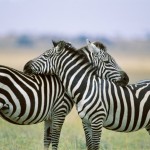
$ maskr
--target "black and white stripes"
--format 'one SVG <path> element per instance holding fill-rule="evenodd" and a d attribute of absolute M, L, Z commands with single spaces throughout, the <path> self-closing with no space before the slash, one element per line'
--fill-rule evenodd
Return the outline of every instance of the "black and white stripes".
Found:
<path fill-rule="evenodd" d="M 66 115 L 69 113 L 73 106 L 73 102 L 69 98 L 64 92 L 64 88 L 62 84 L 58 78 L 55 76 L 46 75 L 48 76 L 40 75 L 27 75 L 14 69 L 8 68 L 10 67 L 0 66 L 0 113 L 1 117 L 8 121 L 8 122 L 20 125 L 26 125 L 35 124 L 40 122 L 45 121 L 45 125 L 44 146 L 47 150 L 51 141 L 52 141 L 53 150 L 57 148 L 59 137 L 64 120 Z"/>
<path fill-rule="evenodd" d="M 66 116 L 71 110 L 73 106 L 73 98 L 71 95 L 71 98 L 65 93 L 64 88 L 57 76 L 53 76 L 47 75 L 48 76 L 40 75 L 29 75 L 34 69 L 42 68 L 45 72 L 47 68 L 44 67 L 43 63 L 47 65 L 48 69 L 51 66 L 45 63 L 45 62 L 50 54 L 48 50 L 45 54 L 40 56 L 44 59 L 40 59 L 34 66 L 34 68 L 27 70 L 28 74 L 23 73 L 11 68 L 3 66 L 0 66 L 0 113 L 3 118 L 9 122 L 16 124 L 23 125 L 28 125 L 38 123 L 43 121 L 45 122 L 44 145 L 45 149 L 48 149 L 51 142 L 52 142 L 52 148 L 53 150 L 57 149 L 58 145 L 59 138 L 62 126 Z M 116 76 L 111 76 L 107 77 L 108 80 L 112 80 L 119 83 L 119 80 L 124 80 L 122 77 L 122 70 L 117 68 L 117 64 L 113 64 L 115 65 L 114 70 L 113 68 L 110 72 L 116 71 Z M 90 55 L 93 56 L 95 55 L 95 52 L 91 50 L 91 51 L 85 48 L 87 50 L 80 49 L 80 52 L 84 50 L 84 57 L 87 57 L 88 61 L 92 63 L 94 61 L 93 57 L 90 59 L 88 58 Z M 63 65 L 63 61 L 65 62 L 68 57 L 65 57 L 61 63 L 59 64 Z M 98 75 L 100 76 L 103 74 L 99 70 Z M 126 83 L 123 84 L 127 84 L 128 78 L 126 75 Z M 86 124 L 82 123 L 86 130 Z M 107 67 L 104 64 L 103 68 Z M 85 137 L 88 137 L 89 132 Z M 82 59 L 83 55 L 80 56 Z M 101 62 L 103 61 L 101 58 Z M 70 86 L 72 85 L 67 85 Z"/>
<path fill-rule="evenodd" d="M 31 61 L 25 66 L 25 70 L 32 70 L 32 73 L 41 73 L 45 74 L 54 72 L 58 75 L 68 93 L 74 100 L 79 115 L 82 120 L 86 136 L 86 140 L 88 149 L 96 150 L 99 149 L 99 144 L 101 132 L 103 126 L 109 129 L 119 131 L 127 131 L 125 132 L 141 129 L 139 128 L 143 127 L 147 128 L 148 124 L 149 117 L 144 122 L 143 126 L 136 125 L 139 127 L 138 128 L 134 128 L 131 123 L 130 129 L 125 128 L 130 120 L 136 124 L 133 120 L 136 120 L 135 115 L 131 111 L 133 105 L 135 105 L 135 110 L 136 108 L 139 113 L 140 117 L 143 112 L 140 111 L 141 107 L 137 107 L 143 100 L 141 101 L 140 97 L 137 97 L 137 101 L 133 98 L 139 90 L 137 84 L 124 87 L 119 86 L 107 80 L 103 80 L 98 77 L 96 73 L 96 69 L 82 57 L 80 56 L 78 52 L 73 49 L 71 45 L 61 40 L 53 49 L 49 50 L 48 57 L 42 56 L 38 57 L 38 58 Z M 41 64 L 42 68 L 38 66 L 38 63 L 40 59 L 47 60 Z M 142 94 L 149 92 L 149 82 L 148 87 Z M 133 91 L 128 91 L 129 87 L 133 87 Z M 149 94 L 148 93 L 148 98 L 143 101 L 149 101 Z M 34 65 L 37 65 L 37 70 L 35 69 Z M 139 117 L 140 124 L 142 119 Z M 144 90 L 143 83 L 141 84 L 141 85 Z M 123 116 L 123 122 L 121 121 Z M 132 105 L 129 105 L 130 102 Z M 61 64 L 58 62 L 62 62 Z"/>

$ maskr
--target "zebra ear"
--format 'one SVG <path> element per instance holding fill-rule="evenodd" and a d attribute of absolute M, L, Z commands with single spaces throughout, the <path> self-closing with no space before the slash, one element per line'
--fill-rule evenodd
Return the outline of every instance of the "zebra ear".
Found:
<path fill-rule="evenodd" d="M 88 48 L 89 51 L 93 53 L 99 53 L 99 49 L 91 42 L 87 39 L 86 41 Z"/>
<path fill-rule="evenodd" d="M 87 38 L 86 41 L 87 45 L 91 44 L 91 43 Z"/>
<path fill-rule="evenodd" d="M 86 40 L 87 46 L 89 51 L 92 52 L 93 52 L 93 47 L 92 49 L 91 43 L 87 38 Z"/>
<path fill-rule="evenodd" d="M 56 41 L 52 40 L 53 45 L 55 48 L 58 44 Z"/>

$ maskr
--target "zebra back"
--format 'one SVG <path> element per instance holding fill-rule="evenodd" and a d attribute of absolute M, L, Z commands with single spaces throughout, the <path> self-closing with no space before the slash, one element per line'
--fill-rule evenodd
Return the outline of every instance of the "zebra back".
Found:
<path fill-rule="evenodd" d="M 40 122 L 51 118 L 52 117 L 51 113 L 61 109 L 60 114 L 62 110 L 62 112 L 67 110 L 66 114 L 68 113 L 73 106 L 73 104 L 70 100 L 65 101 L 61 99 L 64 97 L 64 88 L 57 76 L 53 76 L 47 75 L 48 76 L 40 75 L 27 75 L 21 72 L 11 68 L 3 66 L 0 66 L 0 111 L 3 118 L 8 121 L 12 123 L 19 124 L 32 124 Z"/>

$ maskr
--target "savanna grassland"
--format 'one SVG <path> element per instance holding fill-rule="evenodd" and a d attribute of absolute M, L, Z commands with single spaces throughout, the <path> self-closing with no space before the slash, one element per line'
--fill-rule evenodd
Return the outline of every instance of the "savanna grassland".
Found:
<path fill-rule="evenodd" d="M 43 130 L 44 128 L 42 123 L 36 125 L 24 126 L 13 125 L 1 119 L 0 120 L 0 150 L 43 150 Z M 122 69 L 126 71 L 130 78 L 130 83 L 133 83 L 139 80 L 146 79 L 150 79 L 150 53 L 140 53 L 140 49 L 137 53 L 132 52 L 132 49 L 127 49 L 127 51 L 125 46 L 120 46 L 111 48 L 115 51 L 109 51 L 120 65 Z M 130 133 L 120 133 L 103 129 L 101 144 L 101 150 L 150 150 L 150 137 L 145 129 L 136 132 Z M 75 107 L 72 112 L 67 116 L 65 123 L 62 130 L 59 146 L 59 150 L 86 150 L 85 144 L 84 133 L 82 128 L 81 121 L 76 112 Z M 43 49 L 31 51 L 30 49 L 20 48 L 22 49 L 10 49 L 12 50 L 4 49 L 0 49 L 0 65 L 4 65 L 12 67 L 17 69 L 22 70 L 24 64 L 29 60 L 37 56 L 43 52 Z M 117 50 L 121 48 L 121 51 Z"/>
<path fill-rule="evenodd" d="M 38 125 L 22 126 L 18 126 L 10 124 L 5 121 L 1 119 L 0 122 L 1 133 L 0 134 L 0 150 L 42 150 L 43 148 L 43 123 L 37 124 Z M 101 144 L 101 150 L 149 150 L 150 145 L 149 140 L 149 136 L 145 129 L 136 132 L 128 133 L 120 133 L 103 129 Z M 67 117 L 64 125 L 63 125 L 59 146 L 59 150 L 86 150 L 85 144 L 84 135 L 80 120 L 76 113 L 76 112 L 74 108 L 73 110 Z"/>

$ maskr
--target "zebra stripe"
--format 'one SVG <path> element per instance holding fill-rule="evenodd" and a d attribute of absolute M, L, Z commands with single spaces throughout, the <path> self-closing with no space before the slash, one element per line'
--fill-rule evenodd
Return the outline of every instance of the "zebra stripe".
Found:
<path fill-rule="evenodd" d="M 72 110 L 73 104 L 72 100 L 68 96 L 68 95 L 64 93 L 64 88 L 57 76 L 53 76 L 47 75 L 48 76 L 38 75 L 27 75 L 21 72 L 11 68 L 3 66 L 0 66 L 0 114 L 2 118 L 11 123 L 21 125 L 26 125 L 35 124 L 43 121 L 45 122 L 44 141 L 44 146 L 47 150 L 52 140 L 52 150 L 56 150 L 58 145 L 59 137 L 63 123 L 67 114 Z"/>
<path fill-rule="evenodd" d="M 118 83 L 123 86 L 127 85 L 129 81 L 129 79 L 127 75 L 120 67 L 116 62 L 114 58 L 107 52 L 106 48 L 103 44 L 99 42 L 95 42 L 91 43 L 91 42 L 87 40 L 87 46 L 85 46 L 79 49 L 78 51 L 80 54 L 84 54 L 86 56 L 90 63 L 93 63 L 97 68 L 97 74 L 98 74 L 100 78 L 104 79 L 108 79 L 110 81 L 114 81 L 112 82 Z"/>
<path fill-rule="evenodd" d="M 150 82 L 149 80 L 145 81 L 142 81 L 138 83 L 130 85 L 128 85 L 125 87 L 115 86 L 117 85 L 108 82 L 104 80 L 103 83 L 104 84 L 103 89 L 105 89 L 105 94 L 106 94 L 105 98 L 104 95 L 102 98 L 108 106 L 107 110 L 108 114 L 107 118 L 104 124 L 105 127 L 109 129 L 118 131 L 123 132 L 129 132 L 138 130 L 142 128 L 146 128 L 149 125 L 150 121 L 150 115 L 149 117 L 150 110 L 149 103 L 148 105 L 150 98 Z M 110 91 L 106 89 L 111 89 L 111 91 Z"/>
<path fill-rule="evenodd" d="M 111 87 L 107 90 L 109 84 L 114 86 L 116 94 L 117 92 L 116 87 L 120 87 L 115 85 L 115 84 L 108 81 L 102 80 L 96 76 L 95 77 L 95 72 L 96 70 L 83 58 L 67 43 L 63 42 L 59 42 L 55 49 L 49 50 L 48 57 L 49 55 L 49 59 L 44 58 L 44 55 L 31 61 L 27 63 L 24 69 L 28 71 L 29 70 L 31 69 L 33 73 L 51 73 L 54 71 L 60 78 L 68 94 L 73 98 L 77 108 L 78 113 L 82 120 L 85 132 L 87 145 L 88 149 L 90 149 L 95 150 L 99 148 L 99 144 L 101 132 L 104 123 L 107 119 L 108 114 L 108 110 L 114 110 L 116 105 L 110 106 L 114 108 L 113 109 L 109 108 L 111 100 L 113 101 L 113 96 L 110 94 L 114 94 L 111 91 Z M 42 59 L 42 61 L 46 60 L 45 61 L 43 65 L 42 68 L 38 67 L 38 70 L 35 70 L 34 65 L 35 63 Z M 107 94 L 105 97 L 109 99 L 107 104 L 106 101 L 102 96 L 106 93 L 103 93 L 102 89 L 107 89 L 104 91 L 109 91 L 111 98 L 109 98 Z M 104 88 L 102 88 L 103 82 L 108 82 L 107 86 Z M 64 61 L 60 66 L 58 62 L 62 62 L 67 56 L 67 61 Z M 48 64 L 50 67 L 49 69 L 47 66 Z M 116 109 L 120 110 L 120 108 Z M 69 50 L 72 49 L 74 50 Z"/>

